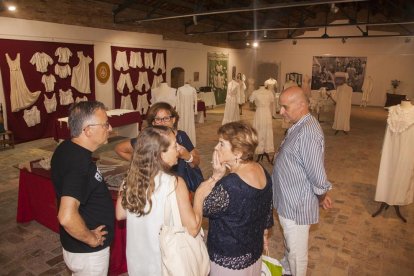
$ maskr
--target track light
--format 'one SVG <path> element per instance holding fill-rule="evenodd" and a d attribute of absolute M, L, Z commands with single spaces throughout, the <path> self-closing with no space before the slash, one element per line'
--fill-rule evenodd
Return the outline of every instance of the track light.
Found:
<path fill-rule="evenodd" d="M 16 11 L 16 6 L 12 5 L 10 6 L 8 6 L 8 10 L 11 11 Z"/>
<path fill-rule="evenodd" d="M 248 42 L 246 42 L 246 46 L 250 46 L 250 43 Z"/>
<path fill-rule="evenodd" d="M 337 13 L 339 10 L 339 8 L 334 4 L 336 3 L 332 3 L 330 7 L 330 11 L 333 13 Z"/>
<path fill-rule="evenodd" d="M 255 41 L 255 43 L 254 41 L 252 45 L 255 49 L 256 48 L 259 46 L 259 43 Z"/>
<path fill-rule="evenodd" d="M 297 40 L 293 40 L 292 43 L 294 45 L 298 44 L 297 43 Z"/>
<path fill-rule="evenodd" d="M 267 38 L 267 30 L 264 30 L 263 37 L 266 38 Z"/>
<path fill-rule="evenodd" d="M 198 24 L 197 20 L 197 16 L 195 14 L 193 17 L 193 21 L 194 25 L 197 25 Z"/>
<path fill-rule="evenodd" d="M 347 38 L 343 37 L 342 39 L 342 43 L 345 44 L 347 40 Z"/>

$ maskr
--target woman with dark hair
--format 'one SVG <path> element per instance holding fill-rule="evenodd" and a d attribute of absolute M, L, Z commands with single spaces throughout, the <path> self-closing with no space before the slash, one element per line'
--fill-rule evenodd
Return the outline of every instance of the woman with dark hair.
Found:
<path fill-rule="evenodd" d="M 209 228 L 207 245 L 211 262 L 211 269 L 210 276 L 225 275 L 252 276 L 261 274 L 261 257 L 263 249 L 267 249 L 267 229 L 273 225 L 272 206 L 272 184 L 270 176 L 261 165 L 252 160 L 258 143 L 257 132 L 250 126 L 241 122 L 233 122 L 221 126 L 218 131 L 219 141 L 213 154 L 213 175 L 209 180 L 202 183 L 195 194 L 196 199 L 205 197 L 203 205 L 203 215 L 209 218 Z M 227 168 L 230 174 L 225 175 Z"/>
<path fill-rule="evenodd" d="M 166 126 L 154 126 L 144 129 L 139 135 L 135 147 L 131 165 L 124 184 L 120 188 L 116 209 L 116 216 L 117 220 L 127 219 L 127 245 L 126 250 L 128 271 L 128 275 L 161 275 L 161 255 L 159 241 L 159 232 L 164 221 L 164 211 L 167 200 L 175 200 L 168 197 L 175 188 L 176 197 L 182 224 L 192 236 L 196 236 L 201 229 L 201 211 L 203 199 L 199 195 L 194 198 L 194 211 L 189 199 L 189 193 L 183 179 L 170 174 L 171 167 L 177 163 L 178 153 L 178 146 L 173 130 Z"/>
<path fill-rule="evenodd" d="M 176 130 L 179 118 L 178 114 L 170 104 L 163 102 L 158 102 L 151 106 L 147 114 L 147 119 L 148 126 L 153 126 L 160 125 L 167 126 L 175 130 Z M 174 166 L 173 171 L 177 172 L 179 167 L 182 168 L 187 162 L 192 168 L 200 166 L 200 157 L 198 151 L 194 146 L 188 136 L 184 131 L 178 130 L 177 129 L 176 134 L 178 145 L 179 158 L 177 166 Z M 134 147 L 137 141 L 137 137 L 132 139 L 124 141 L 115 146 L 115 151 L 118 155 L 127 160 L 131 161 Z M 179 175 L 183 177 L 185 175 Z"/>

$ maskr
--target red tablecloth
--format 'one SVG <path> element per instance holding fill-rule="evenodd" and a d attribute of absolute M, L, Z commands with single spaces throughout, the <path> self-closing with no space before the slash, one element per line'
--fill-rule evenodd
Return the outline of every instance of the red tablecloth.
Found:
<path fill-rule="evenodd" d="M 127 125 L 137 123 L 138 125 L 139 130 L 141 130 L 142 124 L 142 118 L 140 112 L 136 111 L 132 112 L 131 112 L 120 115 L 119 116 L 113 115 L 111 117 L 107 117 L 110 124 L 113 128 Z M 57 142 L 60 139 L 69 139 L 70 137 L 70 133 L 67 122 L 56 120 L 55 123 L 54 134 L 54 138 Z"/>
<path fill-rule="evenodd" d="M 53 185 L 50 178 L 50 171 L 42 169 L 32 168 L 32 173 L 24 169 L 20 170 L 18 202 L 16 221 L 20 223 L 28 222 L 32 220 L 35 220 L 55 232 L 59 233 L 59 224 L 57 218 L 57 208 L 56 197 Z M 125 221 L 115 221 L 115 228 L 114 239 L 111 246 L 110 258 L 109 275 L 118 275 L 127 272 L 126 253 L 126 225 Z M 112 196 L 115 206 L 117 193 L 113 191 Z"/>

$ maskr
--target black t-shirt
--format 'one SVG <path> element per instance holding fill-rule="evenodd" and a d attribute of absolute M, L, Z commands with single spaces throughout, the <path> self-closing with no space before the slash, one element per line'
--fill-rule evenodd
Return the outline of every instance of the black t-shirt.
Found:
<path fill-rule="evenodd" d="M 92 230 L 101 225 L 106 225 L 105 230 L 108 231 L 104 245 L 93 248 L 69 235 L 61 225 L 60 228 L 60 238 L 63 248 L 68 251 L 74 253 L 87 253 L 99 251 L 111 244 L 114 234 L 114 227 L 115 215 L 114 206 L 111 195 L 103 178 L 92 158 L 92 152 L 67 139 L 58 146 L 53 155 L 51 162 L 51 171 L 52 179 L 59 205 L 61 196 L 69 196 L 79 200 L 80 204 L 79 209 L 79 213 L 85 222 L 88 229 Z"/>

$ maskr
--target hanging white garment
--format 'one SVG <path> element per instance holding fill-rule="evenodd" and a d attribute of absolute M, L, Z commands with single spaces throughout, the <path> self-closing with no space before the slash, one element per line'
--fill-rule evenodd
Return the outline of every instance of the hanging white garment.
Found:
<path fill-rule="evenodd" d="M 40 124 L 41 120 L 40 116 L 40 112 L 36 106 L 33 106 L 32 109 L 26 110 L 24 110 L 24 112 L 23 117 L 28 127 L 30 127 Z"/>
<path fill-rule="evenodd" d="M 272 115 L 274 117 L 276 117 L 277 112 L 278 100 L 276 103 L 276 94 L 277 84 L 277 80 L 273 78 L 269 78 L 264 82 L 265 88 L 267 88 L 272 94 L 275 100 L 271 107 Z M 280 108 L 279 109 L 280 111 Z"/>
<path fill-rule="evenodd" d="M 247 88 L 245 83 L 242 79 L 238 80 L 239 88 L 239 98 L 238 103 L 240 104 L 244 104 L 246 101 L 246 97 L 245 93 L 246 89 Z"/>
<path fill-rule="evenodd" d="M 58 47 L 55 52 L 55 56 L 59 56 L 58 61 L 58 62 L 63 63 L 69 63 L 69 60 L 72 55 L 72 52 L 66 47 Z"/>
<path fill-rule="evenodd" d="M 336 103 L 334 121 L 332 128 L 337 130 L 350 131 L 350 121 L 351 109 L 352 95 L 353 91 L 351 87 L 346 84 L 342 84 L 344 85 L 337 86 L 336 99 Z"/>
<path fill-rule="evenodd" d="M 247 94 L 248 98 L 249 98 L 251 94 L 255 89 L 255 85 L 254 87 L 255 81 L 253 78 L 249 78 L 247 81 L 248 85 L 247 86 Z"/>
<path fill-rule="evenodd" d="M 121 96 L 121 104 L 120 109 L 123 109 L 134 110 L 131 98 L 131 96 L 129 95 L 125 96 Z"/>
<path fill-rule="evenodd" d="M 176 106 L 177 99 L 176 94 L 176 89 L 169 87 L 167 83 L 161 83 L 159 87 L 151 90 L 151 94 L 152 98 L 151 99 L 151 103 L 152 105 L 158 102 L 165 102 L 169 103 L 172 107 Z"/>
<path fill-rule="evenodd" d="M 36 69 L 37 71 L 42 73 L 47 72 L 47 68 L 49 64 L 51 65 L 53 64 L 53 60 L 50 56 L 43 52 L 36 52 L 32 57 L 30 61 L 30 62 L 32 65 L 36 65 Z"/>
<path fill-rule="evenodd" d="M 26 85 L 25 81 L 20 65 L 20 53 L 18 53 L 14 61 L 12 60 L 7 52 L 5 55 L 10 71 L 10 98 L 11 108 L 12 112 L 16 112 L 20 110 L 24 109 L 34 104 L 37 100 L 41 92 L 41 91 L 30 92 Z"/>
<path fill-rule="evenodd" d="M 227 91 L 225 107 L 224 115 L 223 119 L 222 124 L 223 125 L 227 123 L 240 120 L 239 109 L 238 101 L 237 96 L 239 92 L 239 85 L 235 80 L 231 80 L 233 81 L 230 81 L 227 87 Z"/>
<path fill-rule="evenodd" d="M 74 102 L 73 95 L 71 89 L 69 89 L 66 91 L 59 89 L 60 106 L 61 105 L 68 105 Z"/>
<path fill-rule="evenodd" d="M 45 91 L 48 92 L 53 92 L 54 90 L 54 86 L 56 82 L 56 79 L 54 75 L 52 74 L 48 75 L 44 74 L 42 77 L 41 81 L 44 85 L 45 87 Z"/>
<path fill-rule="evenodd" d="M 132 92 L 134 88 L 132 83 L 131 78 L 129 73 L 123 74 L 125 73 L 120 73 L 119 79 L 117 83 L 117 91 L 122 94 L 125 86 L 126 84 L 127 86 L 130 94 Z"/>
<path fill-rule="evenodd" d="M 253 91 L 249 99 L 250 102 L 255 102 L 256 110 L 252 126 L 257 130 L 259 142 L 255 154 L 270 153 L 274 152 L 273 132 L 272 121 L 272 115 L 271 110 L 273 106 L 274 98 L 273 93 L 267 89 L 263 85 L 257 90 Z"/>
<path fill-rule="evenodd" d="M 75 102 L 76 103 L 83 102 L 84 101 L 88 101 L 88 98 L 85 96 L 81 97 L 76 97 Z"/>
<path fill-rule="evenodd" d="M 186 132 L 194 146 L 196 146 L 196 137 L 194 116 L 197 114 L 197 96 L 196 89 L 189 85 L 190 84 L 185 84 L 185 85 L 177 89 L 177 100 L 176 109 L 181 119 L 178 122 L 178 129 Z"/>
<path fill-rule="evenodd" d="M 92 59 L 88 56 L 85 57 L 82 51 L 78 51 L 77 53 L 79 60 L 79 64 L 74 67 L 72 71 L 71 86 L 80 92 L 80 93 L 89 94 L 91 93 L 90 86 L 89 69 L 89 65 L 92 61 Z"/>
<path fill-rule="evenodd" d="M 152 52 L 144 52 L 144 56 L 145 66 L 146 69 L 150 69 L 154 67 L 153 58 Z"/>
<path fill-rule="evenodd" d="M 155 89 L 155 88 L 159 87 L 160 83 L 162 83 L 164 80 L 162 74 L 158 76 L 156 74 L 154 77 L 153 82 L 151 88 L 151 89 Z"/>
<path fill-rule="evenodd" d="M 363 91 L 361 102 L 361 106 L 362 106 L 366 107 L 368 102 L 369 102 L 370 96 L 372 92 L 373 88 L 373 82 L 371 77 L 369 75 L 364 81 L 362 88 L 362 93 Z"/>
<path fill-rule="evenodd" d="M 71 69 L 69 65 L 68 64 L 62 65 L 56 64 L 55 67 L 55 74 L 59 76 L 61 78 L 66 78 L 71 75 Z"/>
<path fill-rule="evenodd" d="M 133 68 L 141 68 L 143 67 L 143 63 L 141 55 L 141 52 L 135 52 L 131 51 L 130 54 L 130 59 L 129 66 Z"/>
<path fill-rule="evenodd" d="M 148 99 L 147 98 L 147 94 L 141 94 L 143 95 L 138 95 L 137 102 L 137 108 L 136 110 L 140 112 L 142 114 L 146 114 L 149 107 Z"/>
<path fill-rule="evenodd" d="M 114 68 L 120 72 L 122 67 L 123 71 L 125 71 L 129 69 L 127 58 L 126 51 L 117 51 L 116 58 L 114 65 Z"/>
<path fill-rule="evenodd" d="M 389 108 L 388 123 L 385 135 L 383 146 L 380 166 L 376 191 L 375 200 L 380 202 L 384 202 L 390 205 L 407 205 L 412 203 L 414 198 L 414 134 L 414 106 L 407 108 L 402 108 L 400 104 Z"/>
<path fill-rule="evenodd" d="M 146 71 L 144 72 L 139 72 L 138 81 L 137 85 L 134 87 L 140 92 L 142 92 L 147 90 L 151 87 L 150 86 L 148 79 L 148 75 Z M 144 84 L 144 89 L 142 89 L 142 87 Z"/>
<path fill-rule="evenodd" d="M 157 73 L 160 68 L 161 70 L 161 72 L 164 73 L 166 72 L 165 65 L 164 57 L 164 53 L 157 53 L 156 55 L 154 67 L 153 72 L 156 73 Z"/>
<path fill-rule="evenodd" d="M 44 106 L 47 113 L 51 113 L 56 111 L 56 110 L 57 105 L 56 94 L 52 94 L 54 95 L 50 98 L 51 99 L 47 98 L 46 94 L 44 94 Z"/>

